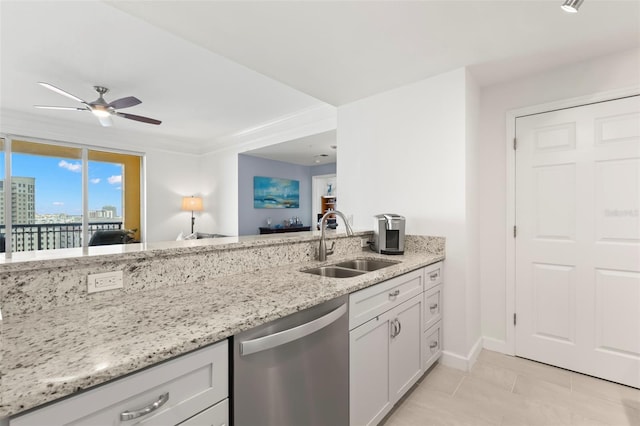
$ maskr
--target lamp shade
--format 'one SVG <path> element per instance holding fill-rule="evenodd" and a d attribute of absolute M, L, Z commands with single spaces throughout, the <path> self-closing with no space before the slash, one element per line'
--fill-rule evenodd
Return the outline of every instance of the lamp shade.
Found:
<path fill-rule="evenodd" d="M 182 210 L 189 211 L 202 211 L 203 209 L 203 205 L 202 198 L 200 197 L 196 197 L 192 196 L 190 197 L 183 197 L 182 202 Z"/>

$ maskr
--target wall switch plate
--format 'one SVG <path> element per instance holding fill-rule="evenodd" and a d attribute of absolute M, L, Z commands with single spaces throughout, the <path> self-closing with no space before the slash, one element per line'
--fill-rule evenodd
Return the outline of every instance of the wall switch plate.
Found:
<path fill-rule="evenodd" d="M 123 271 L 115 271 L 113 272 L 102 273 L 96 274 L 89 274 L 87 281 L 87 290 L 89 294 L 104 291 L 116 289 L 123 288 Z"/>

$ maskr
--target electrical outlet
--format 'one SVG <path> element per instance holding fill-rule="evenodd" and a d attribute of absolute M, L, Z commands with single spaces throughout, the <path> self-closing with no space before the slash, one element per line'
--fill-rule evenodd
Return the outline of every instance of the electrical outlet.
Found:
<path fill-rule="evenodd" d="M 361 248 L 365 248 L 369 246 L 368 241 L 368 239 L 366 238 L 361 238 Z"/>
<path fill-rule="evenodd" d="M 116 289 L 123 288 L 123 271 L 115 271 L 113 272 L 102 273 L 96 274 L 89 274 L 87 281 L 87 290 L 89 294 L 104 291 Z"/>

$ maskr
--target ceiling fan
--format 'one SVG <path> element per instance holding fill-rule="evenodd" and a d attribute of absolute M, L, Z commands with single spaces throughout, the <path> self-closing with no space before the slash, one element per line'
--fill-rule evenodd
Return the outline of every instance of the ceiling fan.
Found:
<path fill-rule="evenodd" d="M 79 102 L 83 104 L 83 107 L 47 106 L 39 105 L 35 105 L 36 108 L 62 110 L 89 111 L 95 115 L 103 126 L 108 127 L 113 125 L 111 116 L 117 116 L 133 120 L 151 124 L 159 125 L 162 121 L 142 116 L 119 112 L 118 110 L 134 106 L 140 104 L 140 100 L 132 96 L 121 98 L 111 102 L 104 101 L 103 95 L 110 90 L 102 86 L 94 86 L 94 89 L 98 92 L 99 96 L 95 101 L 88 102 L 48 83 L 42 82 L 37 82 L 42 86 L 62 95 Z"/>

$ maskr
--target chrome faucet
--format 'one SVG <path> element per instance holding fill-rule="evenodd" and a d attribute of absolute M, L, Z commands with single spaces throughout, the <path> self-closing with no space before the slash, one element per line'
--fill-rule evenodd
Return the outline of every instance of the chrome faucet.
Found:
<path fill-rule="evenodd" d="M 342 212 L 335 210 L 330 210 L 325 213 L 322 217 L 319 222 L 321 230 L 321 235 L 319 244 L 318 257 L 318 261 L 325 261 L 328 255 L 334 254 L 335 241 L 333 241 L 330 249 L 327 249 L 326 244 L 325 237 L 325 233 L 327 218 L 331 215 L 336 215 L 340 216 L 343 220 L 346 228 L 346 232 L 348 236 L 352 236 L 353 232 L 346 218 Z"/>

